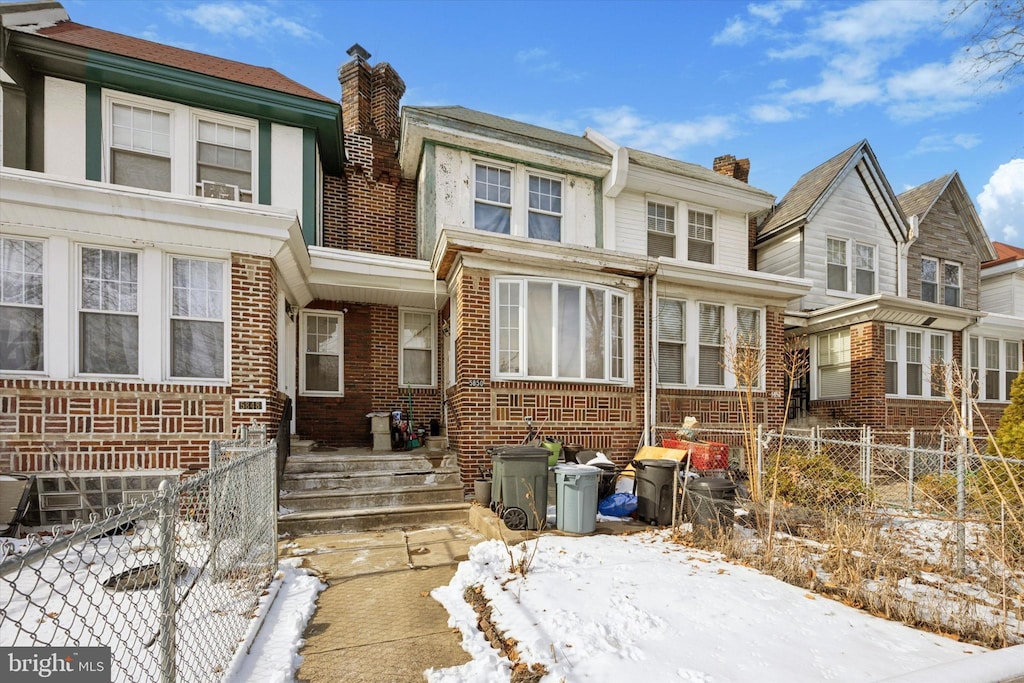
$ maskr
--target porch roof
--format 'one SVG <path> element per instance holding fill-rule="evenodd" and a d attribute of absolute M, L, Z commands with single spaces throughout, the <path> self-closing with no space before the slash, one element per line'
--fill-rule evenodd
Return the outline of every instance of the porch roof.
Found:
<path fill-rule="evenodd" d="M 961 331 L 988 315 L 983 312 L 882 294 L 877 294 L 809 312 L 787 313 L 787 325 L 792 333 L 815 333 L 872 321 L 949 331 Z"/>

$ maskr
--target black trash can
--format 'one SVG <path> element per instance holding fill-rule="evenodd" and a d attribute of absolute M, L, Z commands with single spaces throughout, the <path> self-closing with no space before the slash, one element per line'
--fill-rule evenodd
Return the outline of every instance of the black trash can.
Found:
<path fill-rule="evenodd" d="M 726 479 L 707 477 L 689 479 L 686 485 L 686 493 L 685 511 L 693 526 L 694 537 L 698 538 L 732 533 L 735 513 L 736 483 Z"/>
<path fill-rule="evenodd" d="M 598 451 L 594 450 L 581 450 L 576 453 L 576 461 L 580 464 L 587 464 L 597 467 L 602 470 L 599 480 L 598 487 L 598 501 L 602 500 L 615 492 L 615 482 L 618 475 L 618 469 L 612 462 L 606 462 L 603 458 L 597 461 Z"/>
<path fill-rule="evenodd" d="M 663 526 L 672 525 L 673 499 L 673 481 L 678 464 L 675 460 L 655 459 L 646 459 L 632 461 L 635 472 L 634 490 L 637 497 L 637 517 L 642 521 Z"/>

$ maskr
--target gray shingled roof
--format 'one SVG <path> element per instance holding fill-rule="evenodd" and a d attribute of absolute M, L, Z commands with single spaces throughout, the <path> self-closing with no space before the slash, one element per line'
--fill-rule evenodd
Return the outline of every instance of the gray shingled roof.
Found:
<path fill-rule="evenodd" d="M 769 199 L 774 198 L 771 193 L 697 164 L 689 163 L 630 148 L 627 148 L 630 162 L 652 169 L 689 177 L 714 183 L 726 185 L 760 194 Z"/>
<path fill-rule="evenodd" d="M 801 176 L 779 203 L 773 212 L 761 227 L 758 238 L 762 238 L 779 230 L 786 225 L 807 215 L 815 203 L 830 186 L 854 155 L 867 144 L 867 140 L 862 140 Z"/>
<path fill-rule="evenodd" d="M 587 138 L 577 136 L 490 114 L 473 110 L 460 106 L 408 106 L 403 109 L 408 113 L 422 112 L 437 117 L 448 119 L 454 122 L 487 128 L 508 134 L 570 148 L 591 154 L 595 154 L 607 159 L 611 156 Z"/>
<path fill-rule="evenodd" d="M 941 177 L 934 179 L 898 195 L 897 199 L 906 216 L 918 216 L 922 218 L 941 195 L 953 174 L 947 174 Z"/>

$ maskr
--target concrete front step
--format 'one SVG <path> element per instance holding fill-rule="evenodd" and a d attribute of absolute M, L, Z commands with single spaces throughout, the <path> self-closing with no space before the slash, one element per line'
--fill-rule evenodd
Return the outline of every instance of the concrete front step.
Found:
<path fill-rule="evenodd" d="M 388 453 L 377 455 L 356 454 L 358 455 L 310 453 L 289 456 L 285 469 L 286 475 L 316 472 L 353 472 L 421 470 L 432 469 L 432 463 L 425 455 L 400 453 Z M 447 465 L 453 462 L 453 456 L 447 454 L 440 464 Z"/>
<path fill-rule="evenodd" d="M 459 469 L 452 467 L 447 468 L 407 470 L 401 471 L 381 471 L 330 473 L 313 472 L 286 474 L 282 482 L 282 489 L 289 492 L 339 489 L 343 490 L 364 489 L 380 489 L 404 486 L 414 486 L 434 484 L 439 485 L 461 483 Z"/>
<path fill-rule="evenodd" d="M 285 493 L 280 496 L 280 505 L 298 512 L 306 512 L 318 510 L 363 509 L 385 507 L 407 507 L 420 505 L 464 502 L 465 498 L 461 483 L 442 485 L 403 486 L 386 489 L 354 490 L 320 490 Z"/>
<path fill-rule="evenodd" d="M 350 532 L 451 523 L 468 524 L 470 504 L 465 502 L 393 507 L 376 507 L 342 510 L 324 510 L 291 513 L 278 516 L 278 532 L 292 536 L 315 533 Z"/>

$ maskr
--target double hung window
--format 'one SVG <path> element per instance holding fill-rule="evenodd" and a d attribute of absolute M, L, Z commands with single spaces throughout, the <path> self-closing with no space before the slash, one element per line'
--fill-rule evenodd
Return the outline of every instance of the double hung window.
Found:
<path fill-rule="evenodd" d="M 855 247 L 855 293 L 863 295 L 870 295 L 875 293 L 876 287 L 876 275 L 875 246 L 857 243 Z"/>
<path fill-rule="evenodd" d="M 946 395 L 946 383 L 951 356 L 951 333 L 890 325 L 885 328 L 886 394 L 893 396 L 942 398 Z"/>
<path fill-rule="evenodd" d="M 1019 376 L 1022 360 L 1022 342 L 1017 339 L 1003 339 L 987 337 L 973 337 L 969 338 L 969 349 L 971 361 L 971 368 L 974 379 L 975 395 L 980 395 L 983 400 L 994 401 L 1010 401 L 1013 381 Z M 979 366 L 979 351 L 981 364 Z"/>
<path fill-rule="evenodd" d="M 435 325 L 436 315 L 432 310 L 400 310 L 400 337 L 399 342 L 400 364 L 400 376 L 399 381 L 401 386 L 424 387 L 431 387 L 435 385 L 436 350 L 436 329 Z"/>
<path fill-rule="evenodd" d="M 512 172 L 506 168 L 477 164 L 475 168 L 474 195 L 474 227 L 479 230 L 504 234 L 510 234 L 512 205 Z"/>
<path fill-rule="evenodd" d="M 898 329 L 889 326 L 885 330 L 885 393 L 895 395 L 898 391 L 898 372 L 899 364 L 898 341 Z"/>
<path fill-rule="evenodd" d="M 759 309 L 737 307 L 736 312 L 737 319 L 736 332 L 736 363 L 738 371 L 743 375 L 740 381 L 749 382 L 752 388 L 760 388 L 761 369 L 764 363 L 764 356 L 762 352 L 761 327 L 761 313 Z"/>
<path fill-rule="evenodd" d="M 845 398 L 850 396 L 850 334 L 848 329 L 819 335 L 817 339 L 817 374 L 818 380 L 817 397 L 822 399 L 835 398 Z"/>
<path fill-rule="evenodd" d="M 1001 374 L 1000 365 L 1000 341 L 997 339 L 984 339 L 984 346 L 985 372 L 985 398 L 988 400 L 1000 400 L 1000 378 Z"/>
<path fill-rule="evenodd" d="M 962 301 L 962 267 L 960 263 L 948 261 L 941 261 L 936 258 L 924 256 L 921 260 L 921 300 L 930 302 L 959 307 Z"/>
<path fill-rule="evenodd" d="M 557 242 L 561 240 L 562 200 L 562 184 L 559 180 L 540 176 L 530 175 L 528 179 L 529 187 L 528 236 L 532 238 L 544 239 Z"/>
<path fill-rule="evenodd" d="M 847 282 L 848 278 L 846 240 L 827 238 L 827 289 L 838 291 L 847 291 Z"/>
<path fill-rule="evenodd" d="M 714 213 L 690 209 L 688 213 L 688 247 L 687 260 L 710 264 L 714 262 Z"/>
<path fill-rule="evenodd" d="M 724 306 L 702 303 L 699 306 L 699 348 L 698 381 L 701 385 L 719 386 L 724 385 Z"/>
<path fill-rule="evenodd" d="M 225 379 L 225 270 L 223 262 L 179 257 L 173 257 L 171 261 L 170 371 L 171 378 L 190 378 Z"/>
<path fill-rule="evenodd" d="M 957 263 L 943 262 L 943 303 L 948 306 L 961 306 L 961 266 Z"/>
<path fill-rule="evenodd" d="M 494 367 L 496 376 L 546 379 L 620 382 L 626 379 L 626 296 L 618 290 L 580 283 L 532 278 L 496 278 L 494 282 L 495 301 L 494 336 Z"/>
<path fill-rule="evenodd" d="M 674 299 L 660 298 L 658 302 L 658 382 L 665 384 L 686 384 L 686 302 Z"/>
<path fill-rule="evenodd" d="M 921 301 L 938 303 L 938 260 L 924 256 L 921 261 Z"/>
<path fill-rule="evenodd" d="M 647 252 L 649 256 L 656 257 L 662 256 L 675 259 L 676 249 L 675 205 L 648 201 L 647 206 Z"/>
<path fill-rule="evenodd" d="M 44 370 L 44 357 L 43 242 L 25 239 L 2 237 L 0 241 L 0 371 L 18 371 L 39 372 Z"/>
<path fill-rule="evenodd" d="M 826 240 L 826 289 L 838 292 L 850 292 L 862 295 L 871 295 L 877 292 L 877 250 L 875 245 L 860 243 L 849 239 L 829 237 Z"/>
<path fill-rule="evenodd" d="M 110 154 L 110 179 L 111 183 L 155 190 L 172 191 L 171 166 L 170 113 L 128 104 L 111 103 Z"/>
<path fill-rule="evenodd" d="M 300 359 L 300 391 L 307 395 L 343 395 L 342 373 L 343 333 L 343 318 L 340 314 L 328 312 L 304 312 L 300 332 L 302 340 Z"/>
<path fill-rule="evenodd" d="M 1021 343 L 1017 341 L 1004 341 L 1005 355 L 1004 395 L 1004 400 L 1010 401 L 1012 384 L 1019 374 L 1021 361 Z"/>
<path fill-rule="evenodd" d="M 139 375 L 139 322 L 138 291 L 139 275 L 138 266 L 139 256 L 138 252 L 92 247 L 81 247 L 80 253 L 79 344 L 79 371 L 84 374 L 119 375 Z"/>
<path fill-rule="evenodd" d="M 252 185 L 253 169 L 252 133 L 250 129 L 207 120 L 200 118 L 197 122 L 196 145 L 196 193 L 202 196 L 253 202 Z"/>

